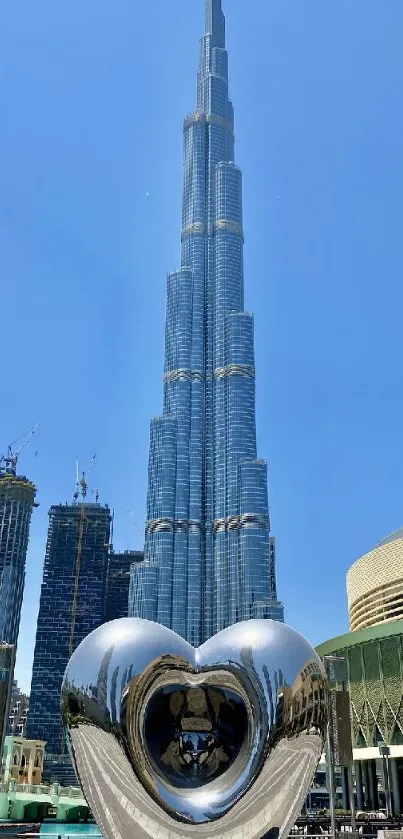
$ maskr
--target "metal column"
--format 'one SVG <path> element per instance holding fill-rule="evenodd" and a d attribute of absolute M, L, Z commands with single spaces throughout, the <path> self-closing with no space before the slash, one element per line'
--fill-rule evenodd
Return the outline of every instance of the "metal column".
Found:
<path fill-rule="evenodd" d="M 352 829 L 353 833 L 356 833 L 356 815 L 354 795 L 354 788 L 353 777 L 352 766 L 347 766 L 347 774 L 349 794 L 350 802 L 351 824 Z"/>
<path fill-rule="evenodd" d="M 369 780 L 370 786 L 371 808 L 374 810 L 378 810 L 379 806 L 378 785 L 378 781 L 376 771 L 376 764 L 375 760 L 368 761 Z"/>
<path fill-rule="evenodd" d="M 366 809 L 371 809 L 372 807 L 370 789 L 369 770 L 368 765 L 368 761 L 362 761 L 361 766 L 362 764 L 362 769 L 364 781 L 364 799 L 365 805 L 364 805 Z"/>
<path fill-rule="evenodd" d="M 362 766 L 360 761 L 355 761 L 354 765 L 355 773 L 356 788 L 357 802 L 357 810 L 363 810 L 364 808 L 363 779 Z"/>
<path fill-rule="evenodd" d="M 349 794 L 348 771 L 347 767 L 341 767 L 341 781 L 342 791 L 343 809 L 348 810 L 350 809 Z"/>
<path fill-rule="evenodd" d="M 386 800 L 386 811 L 387 819 L 391 817 L 393 812 L 391 794 L 391 787 L 389 767 L 389 762 L 390 748 L 385 744 L 381 744 L 379 747 L 379 752 L 382 758 L 383 769 L 384 779 L 384 785 Z"/>
<path fill-rule="evenodd" d="M 335 779 L 333 759 L 333 755 L 330 732 L 330 727 L 329 723 L 327 727 L 326 748 L 326 766 L 328 781 L 330 804 L 331 828 L 331 836 L 336 839 L 336 830 L 335 807 Z"/>
<path fill-rule="evenodd" d="M 393 799 L 392 806 L 393 804 L 393 815 L 400 816 L 401 810 L 399 779 L 397 763 L 397 760 L 392 758 L 389 761 L 390 774 Z"/>

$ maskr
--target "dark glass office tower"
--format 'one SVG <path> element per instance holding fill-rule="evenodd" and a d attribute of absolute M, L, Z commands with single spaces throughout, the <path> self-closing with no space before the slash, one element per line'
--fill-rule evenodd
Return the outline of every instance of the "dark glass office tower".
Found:
<path fill-rule="evenodd" d="M 25 567 L 32 510 L 35 505 L 36 486 L 24 476 L 16 476 L 14 461 L 9 465 L 12 460 L 2 459 L 0 463 L 0 641 L 15 645 L 17 644 L 25 578 Z"/>
<path fill-rule="evenodd" d="M 96 503 L 76 503 L 51 506 L 37 629 L 27 726 L 27 738 L 47 740 L 45 777 L 60 782 L 74 780 L 74 774 L 65 752 L 60 710 L 60 692 L 63 675 L 71 654 L 87 634 L 104 622 L 104 616 L 110 533 L 111 516 L 109 508 Z"/>
<path fill-rule="evenodd" d="M 0 744 L 1 754 L 3 754 L 4 740 L 6 735 L 11 702 L 16 647 L 12 644 L 0 643 Z"/>
<path fill-rule="evenodd" d="M 143 562 L 143 553 L 140 551 L 128 550 L 123 552 L 111 553 L 108 565 L 107 584 L 105 610 L 105 622 L 119 618 L 128 616 L 128 606 L 130 575 L 130 570 L 133 563 L 137 564 Z"/>
<path fill-rule="evenodd" d="M 270 538 L 266 463 L 256 456 L 254 330 L 253 316 L 244 310 L 242 195 L 241 172 L 234 162 L 234 112 L 228 93 L 228 57 L 225 45 L 225 22 L 220 0 L 206 0 L 204 36 L 201 41 L 196 110 L 184 120 L 184 171 L 180 269 L 168 276 L 165 351 L 163 416 L 151 421 L 145 560 L 142 566 L 132 568 L 130 614 L 155 620 L 170 627 L 196 645 L 228 625 L 251 617 L 284 619 L 282 606 L 276 599 Z"/>

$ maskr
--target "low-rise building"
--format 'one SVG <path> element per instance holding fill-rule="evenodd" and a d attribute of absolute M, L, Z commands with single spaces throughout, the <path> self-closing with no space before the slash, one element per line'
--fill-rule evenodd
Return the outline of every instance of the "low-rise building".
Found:
<path fill-rule="evenodd" d="M 351 719 L 356 797 L 358 809 L 377 810 L 379 806 L 379 788 L 390 783 L 392 798 L 392 809 L 395 814 L 400 814 L 403 803 L 403 620 L 379 624 L 334 638 L 319 645 L 316 649 L 320 656 L 335 656 L 345 658 L 347 666 L 348 688 L 350 697 Z M 384 778 L 385 770 L 390 779 Z"/>
<path fill-rule="evenodd" d="M 42 771 L 43 767 L 44 753 L 46 742 L 39 740 L 29 740 L 22 738 L 9 735 L 5 739 L 3 753 L 3 781 L 6 783 L 11 780 L 16 780 L 19 784 L 40 785 L 42 782 Z"/>

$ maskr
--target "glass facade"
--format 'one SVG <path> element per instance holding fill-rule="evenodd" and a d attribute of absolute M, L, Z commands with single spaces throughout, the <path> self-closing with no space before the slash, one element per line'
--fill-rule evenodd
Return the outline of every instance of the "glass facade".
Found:
<path fill-rule="evenodd" d="M 151 421 L 145 559 L 142 567 L 133 566 L 128 613 L 154 620 L 172 628 L 195 646 L 233 622 L 262 616 L 283 620 L 283 608 L 276 598 L 274 548 L 270 538 L 266 463 L 256 455 L 254 328 L 252 315 L 244 311 L 243 264 L 242 182 L 240 169 L 234 163 L 234 113 L 228 94 L 228 57 L 225 45 L 225 22 L 220 0 L 206 0 L 206 25 L 200 48 L 196 110 L 184 120 L 183 196 L 180 269 L 168 276 L 165 348 L 163 415 Z"/>
<path fill-rule="evenodd" d="M 0 640 L 15 645 L 17 644 L 25 578 L 25 567 L 31 517 L 35 501 L 36 486 L 23 476 L 17 476 L 11 472 L 0 472 Z"/>
<path fill-rule="evenodd" d="M 4 739 L 6 735 L 8 721 L 8 717 L 10 709 L 16 648 L 13 644 L 0 643 L 0 750 L 0 754 L 3 754 Z"/>
<path fill-rule="evenodd" d="M 128 604 L 130 577 L 130 570 L 133 563 L 142 563 L 144 554 L 140 551 L 134 551 L 128 550 L 123 552 L 111 553 L 108 564 L 107 585 L 106 592 L 105 613 L 104 620 L 109 621 L 128 616 Z"/>
<path fill-rule="evenodd" d="M 60 783 L 74 781 L 74 772 L 65 750 L 60 709 L 60 694 L 63 675 L 72 652 L 89 633 L 103 623 L 104 617 L 111 517 L 109 507 L 88 503 L 77 503 L 70 505 L 56 505 L 51 507 L 38 619 L 27 726 L 27 738 L 47 741 L 45 775 L 50 772 L 49 778 Z"/>

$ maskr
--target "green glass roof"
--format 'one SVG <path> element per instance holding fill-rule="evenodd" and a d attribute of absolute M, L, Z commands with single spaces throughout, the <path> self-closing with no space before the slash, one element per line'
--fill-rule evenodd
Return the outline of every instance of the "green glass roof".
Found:
<path fill-rule="evenodd" d="M 316 651 L 319 656 L 330 655 L 347 648 L 395 635 L 403 635 L 403 620 L 381 623 L 372 627 L 352 632 L 336 637 L 324 642 L 316 647 Z"/>

